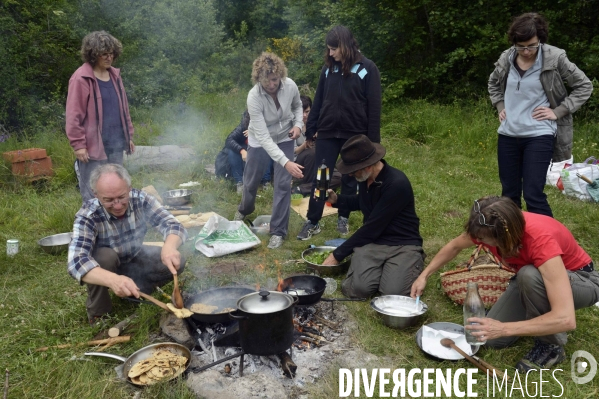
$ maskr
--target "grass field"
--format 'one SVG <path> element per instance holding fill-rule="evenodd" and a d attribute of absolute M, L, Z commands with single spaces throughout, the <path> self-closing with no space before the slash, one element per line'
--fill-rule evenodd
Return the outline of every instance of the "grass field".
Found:
<path fill-rule="evenodd" d="M 43 253 L 35 242 L 41 237 L 71 230 L 73 216 L 81 204 L 72 165 L 74 158 L 65 136 L 57 128 L 0 144 L 0 152 L 21 148 L 45 147 L 53 160 L 56 176 L 48 182 L 33 185 L 14 179 L 7 167 L 0 168 L 0 236 L 2 243 L 11 238 L 20 239 L 20 254 L 8 258 L 3 250 L 0 254 L 0 370 L 10 370 L 9 398 L 128 398 L 133 396 L 133 388 L 114 380 L 114 361 L 93 358 L 90 362 L 81 358 L 87 348 L 78 347 L 37 352 L 31 350 L 39 347 L 88 341 L 101 329 L 88 326 L 85 310 L 86 288 L 77 284 L 66 272 L 66 255 L 55 256 Z M 459 234 L 473 200 L 488 194 L 500 194 L 496 160 L 496 117 L 489 104 L 484 102 L 467 106 L 412 102 L 401 106 L 385 108 L 382 123 L 382 143 L 387 149 L 387 162 L 407 173 L 413 186 L 428 261 L 450 239 Z M 204 166 L 212 163 L 226 136 L 238 124 L 244 105 L 243 94 L 228 93 L 152 110 L 132 110 L 137 136 L 136 145 L 178 144 L 192 146 L 198 157 L 174 171 L 162 172 L 148 168 L 133 174 L 133 186 L 140 187 L 153 184 L 160 192 L 192 179 L 203 184 L 193 198 L 193 213 L 213 211 L 231 219 L 239 200 L 231 183 L 216 180 L 204 171 Z M 301 264 L 293 262 L 308 244 L 322 245 L 327 239 L 336 238 L 336 217 L 325 218 L 323 232 L 307 242 L 294 239 L 304 221 L 292 211 L 290 221 L 290 235 L 279 250 L 269 251 L 266 240 L 256 249 L 218 259 L 209 259 L 197 252 L 191 240 L 181 248 L 189 260 L 182 278 L 184 287 L 205 289 L 216 284 L 247 283 L 270 287 L 279 273 L 284 276 L 305 270 Z M 467 362 L 438 362 L 423 355 L 414 343 L 415 328 L 399 331 L 386 328 L 366 303 L 349 303 L 348 307 L 359 323 L 353 337 L 354 345 L 381 357 L 381 363 L 363 367 L 410 368 L 468 368 Z M 550 376 L 545 376 L 542 395 L 569 398 L 599 398 L 597 379 L 583 385 L 573 384 L 570 374 L 570 355 L 577 350 L 584 350 L 599 358 L 596 327 L 599 320 L 599 308 L 593 307 L 577 311 L 577 329 L 569 333 L 568 357 L 555 375 L 560 383 Z M 569 227 L 580 243 L 595 260 L 599 259 L 597 235 L 599 220 L 597 205 L 571 199 L 553 188 L 546 188 L 555 217 Z M 157 330 L 160 308 L 140 307 L 115 298 L 115 312 L 106 324 L 113 324 L 136 311 L 140 317 L 132 329 L 132 342 L 111 347 L 109 352 L 127 356 L 150 342 Z M 430 306 L 424 323 L 439 321 L 461 323 L 463 312 L 442 293 L 438 274 L 430 279 L 422 300 Z M 512 348 L 502 350 L 482 349 L 479 353 L 486 361 L 513 374 L 515 364 L 530 348 L 533 339 L 523 338 Z M 597 153 L 597 128 L 595 123 L 575 120 L 575 161 L 581 161 Z M 338 365 L 332 365 L 328 375 L 309 388 L 308 398 L 338 398 Z M 170 384 L 162 384 L 144 389 L 143 398 L 193 398 L 183 380 Z M 224 260 L 245 261 L 246 268 L 235 276 L 213 276 L 209 271 L 215 263 Z M 536 376 L 510 392 L 510 397 L 541 397 Z M 256 211 L 249 218 L 270 213 L 272 191 L 260 193 Z M 486 397 L 486 378 L 479 375 L 478 397 Z M 353 232 L 360 225 L 361 215 L 353 212 L 349 223 Z M 463 253 L 449 268 L 466 259 L 470 253 Z"/>

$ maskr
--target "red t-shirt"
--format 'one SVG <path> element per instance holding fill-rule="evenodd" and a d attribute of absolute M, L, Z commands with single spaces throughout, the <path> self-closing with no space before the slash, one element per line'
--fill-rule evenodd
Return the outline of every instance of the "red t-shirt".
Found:
<path fill-rule="evenodd" d="M 540 266 L 548 260 L 560 255 L 567 270 L 577 270 L 587 265 L 591 262 L 591 258 L 578 244 L 569 230 L 562 224 L 558 221 L 548 216 L 527 212 L 523 212 L 525 222 L 525 226 L 522 241 L 522 246 L 517 257 L 505 258 L 504 262 L 517 270 L 526 265 L 532 265 L 538 268 Z M 490 247 L 485 245 L 490 251 L 501 259 L 496 247 Z M 476 240 L 472 240 L 477 244 L 483 244 Z"/>

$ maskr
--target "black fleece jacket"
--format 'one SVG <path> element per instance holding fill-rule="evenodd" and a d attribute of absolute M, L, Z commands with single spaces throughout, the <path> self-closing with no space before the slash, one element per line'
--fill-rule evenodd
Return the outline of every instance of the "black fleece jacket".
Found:
<path fill-rule="evenodd" d="M 306 138 L 311 140 L 316 132 L 318 132 L 318 138 L 339 138 L 348 139 L 359 134 L 365 134 L 372 142 L 380 143 L 381 92 L 380 74 L 378 68 L 372 61 L 363 56 L 361 60 L 352 67 L 352 73 L 347 77 L 342 75 L 341 68 L 341 63 L 335 63 L 330 70 L 326 65 L 322 69 L 314 100 L 306 126 Z"/>
<path fill-rule="evenodd" d="M 340 246 L 333 251 L 334 258 L 340 261 L 352 253 L 354 249 L 372 243 L 391 246 L 406 245 L 413 245 L 422 246 L 423 241 L 419 232 L 419 219 L 416 214 L 413 190 L 407 176 L 401 171 L 388 165 L 383 159 L 384 167 L 369 188 L 366 182 L 359 182 L 359 195 L 339 195 L 335 207 L 345 207 L 352 211 L 361 210 L 364 216 L 362 226 L 348 239 Z"/>
<path fill-rule="evenodd" d="M 225 147 L 230 149 L 239 154 L 242 149 L 247 150 L 247 137 L 244 136 L 243 132 L 248 129 L 249 123 L 249 114 L 247 110 L 243 114 L 240 123 L 228 136 L 225 143 Z"/>

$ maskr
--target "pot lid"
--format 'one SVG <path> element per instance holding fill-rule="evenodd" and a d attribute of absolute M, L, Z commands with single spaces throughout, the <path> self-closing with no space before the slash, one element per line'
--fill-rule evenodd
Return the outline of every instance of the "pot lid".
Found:
<path fill-rule="evenodd" d="M 294 299 L 289 295 L 281 292 L 273 291 L 261 291 L 248 294 L 238 300 L 237 305 L 238 309 L 245 312 L 255 314 L 265 314 L 277 312 L 286 309 L 294 303 Z"/>

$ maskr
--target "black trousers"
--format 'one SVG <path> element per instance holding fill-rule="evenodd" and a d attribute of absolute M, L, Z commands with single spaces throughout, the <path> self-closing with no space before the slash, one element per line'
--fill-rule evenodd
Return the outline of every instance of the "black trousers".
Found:
<path fill-rule="evenodd" d="M 321 165 L 323 160 L 329 168 L 331 172 L 331 176 L 341 149 L 347 140 L 339 138 L 323 139 L 318 138 L 315 143 L 315 168 L 314 177 L 307 216 L 308 220 L 315 224 L 321 219 L 325 204 L 325 201 L 316 201 L 314 198 L 314 190 L 316 187 L 316 170 Z M 341 194 L 346 195 L 356 194 L 358 183 L 353 176 L 346 175 L 342 175 L 341 182 Z M 350 210 L 339 208 L 337 215 L 348 218 L 350 214 Z"/>

